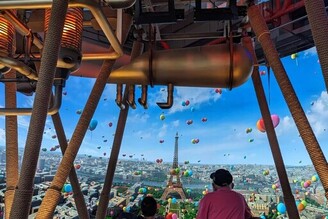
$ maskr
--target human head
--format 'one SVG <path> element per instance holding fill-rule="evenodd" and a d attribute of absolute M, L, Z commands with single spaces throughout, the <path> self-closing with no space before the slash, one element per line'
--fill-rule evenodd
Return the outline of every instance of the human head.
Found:
<path fill-rule="evenodd" d="M 222 169 L 218 169 L 217 171 L 213 172 L 210 176 L 210 177 L 213 181 L 214 184 L 221 187 L 226 186 L 230 186 L 232 184 L 233 178 L 231 174 L 228 170 Z"/>
<path fill-rule="evenodd" d="M 156 200 L 152 197 L 151 196 L 147 196 L 146 198 L 145 196 L 141 203 L 141 209 L 143 216 L 147 217 L 154 216 L 157 212 L 157 204 Z"/>

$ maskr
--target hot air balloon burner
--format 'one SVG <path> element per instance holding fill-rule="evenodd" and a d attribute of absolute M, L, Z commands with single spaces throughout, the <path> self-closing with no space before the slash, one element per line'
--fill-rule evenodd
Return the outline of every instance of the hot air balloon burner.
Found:
<path fill-rule="evenodd" d="M 1 13 L 0 16 L 0 57 L 5 57 L 14 55 L 13 54 L 13 43 L 15 31 L 14 27 Z M 11 68 L 7 66 L 0 62 L 0 73 L 3 74 L 8 73 L 10 69 Z"/>
<path fill-rule="evenodd" d="M 145 108 L 143 109 L 148 109 L 147 99 L 148 87 L 147 85 L 142 85 L 142 89 L 141 98 L 138 98 L 138 100 L 139 104 L 143 106 Z"/>
<path fill-rule="evenodd" d="M 123 100 L 122 95 L 123 85 L 121 84 L 117 84 L 116 89 L 116 97 L 115 101 L 117 105 L 118 105 L 121 110 L 123 110 L 125 108 L 123 102 L 122 104 Z"/>
<path fill-rule="evenodd" d="M 127 102 L 132 109 L 136 109 L 135 98 L 135 85 L 127 85 L 129 86 L 125 89 L 128 89 L 128 95 Z"/>
<path fill-rule="evenodd" d="M 68 8 L 65 21 L 64 26 L 61 42 L 61 46 L 57 64 L 57 67 L 70 69 L 72 72 L 77 70 L 80 65 L 82 56 L 81 51 L 82 40 L 83 22 L 83 12 L 82 8 Z M 46 36 L 48 29 L 50 18 L 51 13 L 51 9 L 45 9 L 45 36 Z"/>

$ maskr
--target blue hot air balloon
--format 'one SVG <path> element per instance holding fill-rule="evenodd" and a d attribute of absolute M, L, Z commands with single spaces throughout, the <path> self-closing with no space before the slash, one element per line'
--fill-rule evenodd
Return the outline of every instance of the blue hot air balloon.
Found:
<path fill-rule="evenodd" d="M 89 125 L 89 130 L 91 131 L 95 130 L 96 126 L 97 128 L 98 121 L 94 119 L 92 119 Z"/>

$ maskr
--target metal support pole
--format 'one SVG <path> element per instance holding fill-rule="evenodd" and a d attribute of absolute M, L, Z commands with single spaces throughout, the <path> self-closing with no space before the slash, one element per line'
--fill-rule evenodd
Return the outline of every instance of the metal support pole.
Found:
<path fill-rule="evenodd" d="M 61 190 L 68 176 L 72 166 L 82 142 L 85 135 L 87 131 L 91 120 L 93 116 L 102 94 L 109 76 L 112 68 L 116 60 L 105 60 L 102 66 L 99 74 L 82 113 L 74 132 L 59 166 L 57 170 L 56 174 L 51 184 L 44 197 L 36 217 L 38 219 L 51 218 L 59 200 L 61 195 Z"/>
<path fill-rule="evenodd" d="M 275 165 L 279 179 L 283 193 L 286 206 L 289 218 L 298 219 L 300 218 L 298 212 L 297 206 L 295 205 L 295 201 L 294 197 L 292 193 L 284 163 L 275 131 L 273 125 L 269 108 L 266 99 L 262 83 L 259 74 L 259 66 L 254 66 L 252 75 L 252 79 L 254 86 L 257 98 L 261 112 L 265 127 L 269 143 L 273 157 Z M 242 40 L 243 45 L 246 47 L 251 54 L 255 65 L 258 64 L 253 44 L 251 37 L 243 37 Z"/>
<path fill-rule="evenodd" d="M 309 154 L 315 169 L 319 176 L 323 186 L 325 193 L 326 198 L 328 198 L 328 167 L 326 159 L 317 140 L 306 116 L 298 99 L 291 83 L 283 66 L 278 53 L 270 37 L 270 33 L 263 17 L 262 17 L 258 8 L 256 5 L 251 5 L 248 9 L 247 13 L 250 20 L 251 25 L 263 49 L 264 53 L 268 60 L 269 64 L 272 68 L 278 83 L 297 127 L 301 137 Z"/>
<path fill-rule="evenodd" d="M 69 175 L 69 179 L 73 189 L 73 195 L 79 218 L 84 219 L 89 219 L 89 215 L 84 198 L 84 196 L 82 192 L 81 191 L 77 175 L 74 166 L 70 169 Z M 56 132 L 57 137 L 59 142 L 63 156 L 67 148 L 67 140 L 62 123 L 59 113 L 57 113 L 53 115 L 52 114 L 52 118 Z"/>
<path fill-rule="evenodd" d="M 52 6 L 51 12 L 52 10 L 49 26 L 49 30 L 46 37 L 44 47 L 41 63 L 38 84 L 36 91 L 30 123 L 26 143 L 20 176 L 15 192 L 13 205 L 11 211 L 11 218 L 20 219 L 28 218 L 33 191 L 34 178 L 41 145 L 48 107 L 48 103 L 50 98 L 52 85 L 55 73 L 63 28 L 68 5 L 68 0 L 54 0 Z"/>
<path fill-rule="evenodd" d="M 5 205 L 5 219 L 9 219 L 11 208 L 13 203 L 15 188 L 17 184 L 19 175 L 18 170 L 18 141 L 17 120 L 17 116 L 6 116 L 5 120 L 6 144 L 6 180 Z M 5 107 L 15 108 L 17 103 L 16 98 L 16 83 L 5 83 Z M 16 78 L 16 71 L 12 70 L 3 76 L 7 79 L 11 79 Z"/>
<path fill-rule="evenodd" d="M 124 109 L 121 108 L 117 125 L 110 157 L 105 178 L 103 189 L 100 195 L 98 208 L 96 215 L 96 219 L 101 219 L 105 218 L 108 204 L 109 200 L 109 196 L 113 180 L 120 149 L 123 136 L 126 122 L 128 114 L 129 106 L 127 102 L 129 87 L 130 86 L 126 85 L 123 98 L 122 104 L 125 105 Z M 143 51 L 143 42 L 135 40 L 134 42 L 133 49 L 131 55 L 131 60 L 132 60 L 139 56 Z"/>

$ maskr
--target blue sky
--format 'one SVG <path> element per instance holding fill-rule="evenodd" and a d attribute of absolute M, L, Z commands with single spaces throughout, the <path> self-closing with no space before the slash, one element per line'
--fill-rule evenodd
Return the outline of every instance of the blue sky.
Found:
<path fill-rule="evenodd" d="M 250 78 L 246 83 L 232 90 L 222 89 L 222 94 L 216 93 L 214 88 L 199 88 L 175 87 L 174 94 L 174 106 L 168 110 L 162 110 L 155 104 L 166 100 L 165 86 L 156 86 L 148 90 L 149 109 L 145 110 L 138 104 L 136 110 L 130 109 L 119 159 L 128 159 L 129 155 L 133 155 L 133 159 L 141 159 L 143 154 L 145 159 L 151 161 L 161 158 L 166 162 L 172 162 L 173 157 L 175 134 L 179 132 L 179 162 L 188 160 L 192 163 L 215 164 L 273 164 L 272 156 L 266 134 L 259 132 L 256 128 L 256 123 L 261 117 L 252 81 Z M 297 95 L 314 131 L 325 155 L 328 155 L 328 136 L 325 130 L 328 125 L 328 99 L 319 62 L 315 48 L 299 53 L 297 60 L 286 57 L 282 59 L 283 63 Z M 264 66 L 261 70 L 265 70 L 266 74 L 261 76 L 271 113 L 280 116 L 280 124 L 275 128 L 283 157 L 286 165 L 307 165 L 312 163 L 297 130 L 272 71 L 269 79 L 267 70 Z M 108 84 L 103 94 L 93 118 L 98 121 L 98 125 L 94 131 L 88 131 L 80 148 L 80 153 L 94 156 L 103 156 L 104 151 L 109 156 L 116 127 L 119 111 L 115 103 L 116 86 Z M 75 111 L 83 108 L 95 81 L 94 79 L 70 76 L 64 89 L 67 93 L 63 98 L 63 102 L 60 113 L 64 125 L 67 138 L 70 138 L 80 117 Z M 57 138 L 51 138 L 55 133 L 51 118 L 48 116 L 42 146 L 48 149 L 58 144 Z M 29 123 L 29 116 L 19 116 L 19 147 L 24 147 Z M 18 103 L 20 107 L 31 107 L 34 99 L 18 94 Z M 0 145 L 5 145 L 4 116 L 0 120 Z M 0 100 L 0 106 L 4 108 L 4 85 L 0 84 L 0 92 L 3 96 Z M 191 101 L 188 106 L 182 106 L 182 102 L 187 100 Z M 199 139 L 199 144 L 194 144 L 190 141 L 195 138 Z M 136 88 L 136 100 L 140 95 L 140 88 Z M 194 120 L 190 126 L 186 124 L 186 120 Z M 253 128 L 251 133 L 246 133 L 246 128 Z M 165 120 L 159 119 L 163 112 Z M 203 117 L 207 118 L 206 122 L 201 121 Z M 113 126 L 109 127 L 108 122 L 112 122 Z M 128 155 L 123 158 L 122 154 Z M 253 142 L 248 141 L 253 138 Z M 161 144 L 160 140 L 165 140 Z"/>

